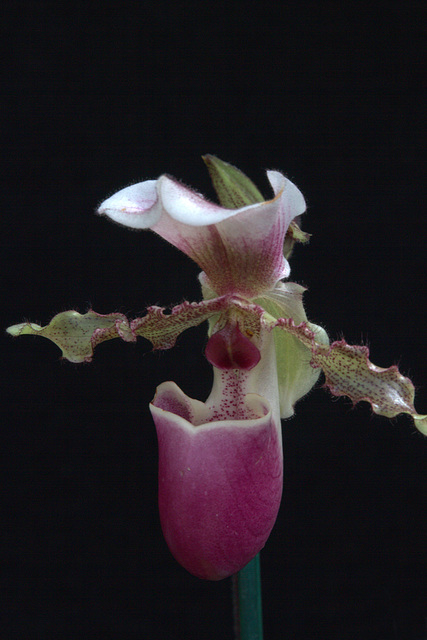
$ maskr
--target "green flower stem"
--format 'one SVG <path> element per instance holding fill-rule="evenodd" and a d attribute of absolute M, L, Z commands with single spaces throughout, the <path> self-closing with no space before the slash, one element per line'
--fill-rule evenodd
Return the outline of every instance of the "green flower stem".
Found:
<path fill-rule="evenodd" d="M 260 566 L 260 559 L 259 554 L 239 572 L 233 576 L 233 604 L 235 631 L 235 636 L 236 640 L 263 640 L 262 607 L 261 585 Z"/>

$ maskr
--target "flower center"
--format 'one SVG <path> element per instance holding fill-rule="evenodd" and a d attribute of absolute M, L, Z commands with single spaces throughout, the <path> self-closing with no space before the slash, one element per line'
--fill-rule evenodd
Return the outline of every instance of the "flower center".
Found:
<path fill-rule="evenodd" d="M 211 336 L 206 347 L 205 356 L 212 365 L 220 369 L 226 370 L 231 369 L 249 370 L 256 366 L 260 360 L 261 356 L 259 349 L 252 343 L 250 339 L 241 333 L 237 324 L 233 324 L 229 323 L 222 329 Z"/>

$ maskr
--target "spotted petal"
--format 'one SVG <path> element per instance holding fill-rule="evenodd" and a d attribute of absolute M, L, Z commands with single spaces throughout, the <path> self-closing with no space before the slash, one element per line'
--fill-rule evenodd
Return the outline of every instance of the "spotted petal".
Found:
<path fill-rule="evenodd" d="M 62 350 L 63 357 L 74 363 L 88 362 L 92 360 L 94 348 L 101 342 L 115 338 L 120 338 L 128 342 L 134 342 L 138 336 L 148 339 L 152 344 L 154 349 L 168 349 L 174 346 L 177 338 L 184 330 L 200 325 L 204 321 L 223 313 L 228 314 L 233 310 L 240 318 L 243 326 L 253 334 L 260 331 L 259 317 L 263 314 L 262 309 L 235 296 L 224 296 L 196 303 L 184 302 L 165 314 L 165 309 L 157 306 L 149 307 L 145 315 L 130 322 L 123 314 L 116 313 L 101 315 L 90 309 L 85 315 L 72 310 L 56 314 L 49 324 L 43 327 L 37 324 L 28 322 L 11 326 L 6 330 L 11 336 L 32 335 L 48 338 Z"/>
<path fill-rule="evenodd" d="M 277 327 L 296 337 L 300 342 L 311 350 L 311 366 L 323 370 L 326 380 L 326 385 L 334 396 L 348 396 L 354 404 L 363 401 L 369 402 L 374 412 L 385 417 L 392 418 L 402 413 L 408 413 L 413 419 L 415 425 L 420 432 L 427 436 L 427 415 L 418 414 L 414 407 L 414 399 L 415 391 L 411 380 L 401 374 L 395 365 L 385 368 L 378 367 L 369 360 L 369 349 L 365 346 L 349 345 L 343 340 L 334 342 L 329 346 L 318 339 L 316 332 L 310 324 L 305 322 L 296 325 L 292 318 L 282 318 L 269 323 L 271 327 Z"/>
<path fill-rule="evenodd" d="M 11 336 L 30 335 L 36 335 L 50 339 L 62 350 L 63 357 L 74 363 L 90 362 L 96 345 L 106 340 L 119 337 L 128 342 L 136 340 L 128 321 L 124 315 L 117 313 L 105 315 L 98 314 L 92 310 L 83 315 L 73 310 L 56 314 L 49 324 L 43 327 L 37 324 L 28 322 L 11 326 L 6 330 Z"/>

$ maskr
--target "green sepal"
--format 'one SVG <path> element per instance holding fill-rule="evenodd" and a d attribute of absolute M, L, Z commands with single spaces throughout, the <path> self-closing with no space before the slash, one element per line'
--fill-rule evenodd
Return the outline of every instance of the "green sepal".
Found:
<path fill-rule="evenodd" d="M 261 193 L 252 181 L 240 170 L 232 165 L 221 160 L 213 155 L 208 154 L 201 156 L 207 167 L 221 206 L 230 209 L 235 209 L 265 201 Z"/>

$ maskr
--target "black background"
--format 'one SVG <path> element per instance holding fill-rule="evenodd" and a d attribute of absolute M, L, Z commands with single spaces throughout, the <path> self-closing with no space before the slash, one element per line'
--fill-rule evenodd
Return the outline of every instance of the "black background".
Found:
<path fill-rule="evenodd" d="M 293 258 L 291 279 L 307 286 L 306 307 L 310 319 L 326 327 L 331 337 L 370 345 L 372 361 L 381 366 L 397 363 L 419 388 L 418 409 L 427 413 L 424 292 L 425 281 L 424 44 L 426 17 L 422 2 L 355 3 L 323 2 L 260 3 L 126 2 L 94 3 L 6 2 L 1 26 L 5 75 L 2 85 L 2 224 L 4 327 L 27 318 L 45 324 L 56 312 L 70 308 L 141 315 L 146 305 L 200 299 L 196 265 L 150 232 L 132 233 L 92 214 L 99 202 L 123 186 L 168 172 L 213 198 L 214 194 L 200 155 L 211 152 L 243 169 L 268 196 L 264 168 L 280 169 L 301 188 L 309 204 L 303 227 L 314 235 L 308 247 L 298 247 Z M 6 507 L 1 529 L 2 639 L 88 638 L 217 640 L 233 638 L 229 580 L 211 584 L 189 576 L 170 556 L 160 531 L 156 505 L 157 441 L 147 406 L 158 383 L 172 378 L 191 396 L 206 398 L 212 375 L 203 357 L 204 331 L 195 329 L 182 335 L 173 351 L 153 354 L 142 339 L 136 346 L 114 341 L 99 346 L 92 364 L 79 366 L 60 361 L 57 348 L 46 340 L 2 338 L 3 362 L 2 490 Z M 277 524 L 262 554 L 265 631 L 267 640 L 420 640 L 426 637 L 426 443 L 405 415 L 393 421 L 372 415 L 369 407 L 331 398 L 319 388 L 297 406 L 296 416 L 283 424 L 285 455 L 284 497 Z"/>

